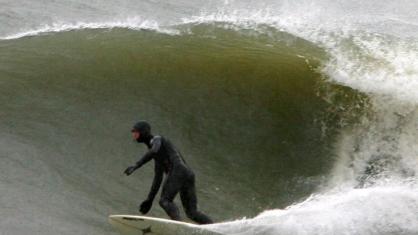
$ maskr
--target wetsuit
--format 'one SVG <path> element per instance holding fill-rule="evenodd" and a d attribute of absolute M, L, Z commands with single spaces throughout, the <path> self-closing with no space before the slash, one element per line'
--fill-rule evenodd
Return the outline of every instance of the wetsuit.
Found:
<path fill-rule="evenodd" d="M 155 174 L 151 189 L 147 199 L 140 205 L 140 211 L 144 214 L 148 212 L 157 193 L 162 182 L 164 173 L 167 174 L 163 187 L 159 204 L 173 220 L 181 220 L 179 210 L 173 201 L 177 194 L 180 193 L 181 200 L 187 216 L 192 220 L 200 224 L 208 224 L 213 222 L 210 218 L 197 210 L 197 202 L 195 186 L 195 177 L 193 172 L 185 162 L 181 155 L 169 140 L 161 136 L 152 136 L 150 132 L 150 128 L 149 124 L 139 125 L 137 124 L 133 131 L 136 130 L 140 132 L 141 136 L 138 142 L 142 142 L 146 144 L 149 150 L 135 165 L 126 169 L 125 173 L 129 175 L 134 171 L 153 159 L 155 164 Z"/>

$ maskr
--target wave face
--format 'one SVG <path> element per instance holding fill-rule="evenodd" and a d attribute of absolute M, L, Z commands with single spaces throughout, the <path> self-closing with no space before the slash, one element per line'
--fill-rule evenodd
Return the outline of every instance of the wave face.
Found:
<path fill-rule="evenodd" d="M 131 125 L 138 119 L 147 119 L 153 124 L 155 132 L 169 137 L 181 150 L 197 175 L 200 207 L 218 221 L 233 221 L 209 225 L 208 228 L 228 234 L 418 234 L 417 172 L 418 168 L 418 31 L 417 4 L 410 1 L 296 1 L 265 1 L 253 2 L 237 1 L 177 1 L 160 3 L 156 1 L 120 1 L 87 3 L 54 1 L 45 5 L 25 0 L 18 5 L 12 1 L 5 1 L 0 12 L 0 131 L 0 188 L 2 192 L 0 199 L 1 230 L 6 234 L 114 234 L 106 220 L 108 214 L 136 212 L 136 206 L 147 194 L 152 178 L 152 167 L 148 166 L 128 178 L 121 172 L 136 160 L 144 148 L 138 148 L 129 138 Z M 165 216 L 162 210 L 155 205 L 152 216 Z"/>

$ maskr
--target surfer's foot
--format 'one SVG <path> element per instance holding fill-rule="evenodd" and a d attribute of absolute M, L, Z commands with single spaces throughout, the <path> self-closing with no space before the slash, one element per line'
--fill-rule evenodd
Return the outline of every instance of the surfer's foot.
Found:
<path fill-rule="evenodd" d="M 187 217 L 199 224 L 212 224 L 213 222 L 209 217 L 202 213 L 198 211 L 192 211 L 194 212 L 186 211 Z"/>

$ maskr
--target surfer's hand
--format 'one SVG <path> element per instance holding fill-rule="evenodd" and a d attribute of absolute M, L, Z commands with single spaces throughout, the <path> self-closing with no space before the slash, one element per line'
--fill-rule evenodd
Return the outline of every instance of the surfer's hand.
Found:
<path fill-rule="evenodd" d="M 135 166 L 131 166 L 127 168 L 124 172 L 127 176 L 131 175 L 136 169 Z"/>
<path fill-rule="evenodd" d="M 145 200 L 145 201 L 141 203 L 139 210 L 142 214 L 147 214 L 151 208 L 152 206 L 152 200 Z"/>

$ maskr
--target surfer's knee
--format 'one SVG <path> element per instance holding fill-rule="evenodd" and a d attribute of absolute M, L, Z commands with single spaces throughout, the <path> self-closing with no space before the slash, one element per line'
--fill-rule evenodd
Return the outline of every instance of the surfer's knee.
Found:
<path fill-rule="evenodd" d="M 173 204 L 173 202 L 166 198 L 162 198 L 159 200 L 159 204 L 162 208 L 167 209 L 171 208 Z"/>
<path fill-rule="evenodd" d="M 169 205 L 169 201 L 166 199 L 165 198 L 161 198 L 159 201 L 159 205 L 163 208 L 167 208 Z"/>

